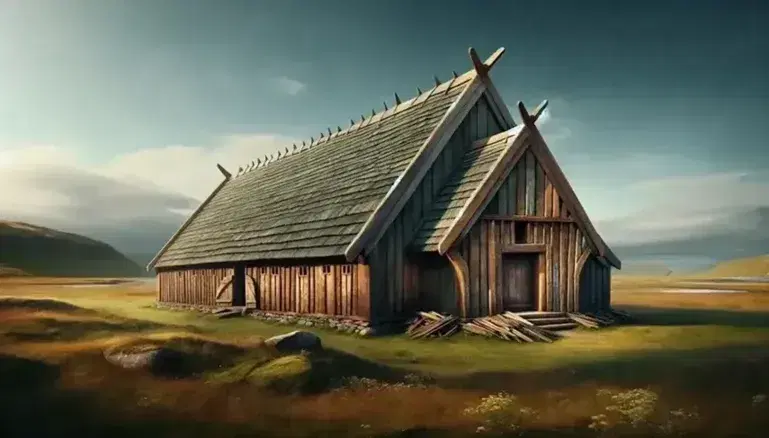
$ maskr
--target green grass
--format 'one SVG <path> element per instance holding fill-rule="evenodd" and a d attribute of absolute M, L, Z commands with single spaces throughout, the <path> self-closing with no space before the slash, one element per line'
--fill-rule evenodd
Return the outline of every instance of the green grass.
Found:
<path fill-rule="evenodd" d="M 638 278 L 615 283 L 614 305 L 631 311 L 639 320 L 636 324 L 600 330 L 577 330 L 554 344 L 517 344 L 460 335 L 449 339 L 417 341 L 398 336 L 365 339 L 316 328 L 327 350 L 307 355 L 282 355 L 259 341 L 265 337 L 290 331 L 295 327 L 260 322 L 251 318 L 218 319 L 211 315 L 153 308 L 154 294 L 148 285 L 118 284 L 105 287 L 77 287 L 21 281 L 0 284 L 0 295 L 25 299 L 0 300 L 0 382 L 24 399 L 2 407 L 0 421 L 10 421 L 16 434 L 42 436 L 84 429 L 79 434 L 178 436 L 231 436 L 239 434 L 266 436 L 396 436 L 403 428 L 436 436 L 473 432 L 478 423 L 460 414 L 483 395 L 504 390 L 517 394 L 521 402 L 540 411 L 541 416 L 525 425 L 527 429 L 567 434 L 573 429 L 590 437 L 589 418 L 600 411 L 595 394 L 599 388 L 650 388 L 659 395 L 659 412 L 697 404 L 704 420 L 696 426 L 723 436 L 761 430 L 749 402 L 755 394 L 769 393 L 769 287 L 756 285 L 750 294 L 679 296 L 647 292 L 649 288 L 668 286 L 679 280 Z M 128 349 L 153 344 L 176 350 L 195 360 L 174 378 L 121 370 L 106 363 L 100 352 L 106 348 Z M 373 387 L 328 391 L 353 376 L 364 377 Z M 412 373 L 433 382 L 426 387 L 400 384 Z M 21 410 L 25 407 L 41 414 L 33 419 Z M 42 418 L 60 427 L 48 430 Z M 17 337 L 20 330 L 26 330 L 28 337 Z M 564 400 L 553 403 L 554 392 Z"/>

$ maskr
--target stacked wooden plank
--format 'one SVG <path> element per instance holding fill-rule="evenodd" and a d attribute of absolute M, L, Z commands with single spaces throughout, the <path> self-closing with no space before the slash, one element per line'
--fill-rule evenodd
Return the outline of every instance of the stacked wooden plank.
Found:
<path fill-rule="evenodd" d="M 407 330 L 407 335 L 415 339 L 434 337 L 448 337 L 456 333 L 460 330 L 460 319 L 454 316 L 441 314 L 437 312 L 419 312 L 417 317 L 412 321 Z"/>
<path fill-rule="evenodd" d="M 577 328 L 578 324 L 571 319 L 568 314 L 564 312 L 542 311 L 532 311 L 528 312 L 521 312 L 515 313 L 516 316 L 525 320 L 533 325 L 546 330 L 553 331 L 558 331 L 569 330 Z"/>
<path fill-rule="evenodd" d="M 477 318 L 463 324 L 462 329 L 466 332 L 488 337 L 495 337 L 510 341 L 523 342 L 551 342 L 559 337 L 555 332 L 537 326 L 514 313 L 510 312 L 487 317 Z"/>

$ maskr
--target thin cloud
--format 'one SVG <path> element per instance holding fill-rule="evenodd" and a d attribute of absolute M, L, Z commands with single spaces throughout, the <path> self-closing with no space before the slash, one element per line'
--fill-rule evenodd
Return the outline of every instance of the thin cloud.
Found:
<path fill-rule="evenodd" d="M 304 91 L 308 86 L 304 83 L 299 81 L 285 76 L 281 76 L 274 79 L 273 81 L 279 90 L 289 95 L 294 96 Z"/>

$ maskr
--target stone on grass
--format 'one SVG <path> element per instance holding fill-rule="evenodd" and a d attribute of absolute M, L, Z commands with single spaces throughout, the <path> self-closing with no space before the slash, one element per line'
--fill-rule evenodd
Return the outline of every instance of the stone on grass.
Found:
<path fill-rule="evenodd" d="M 288 333 L 272 337 L 265 341 L 266 345 L 274 346 L 278 350 L 284 352 L 296 352 L 304 350 L 309 351 L 318 350 L 322 348 L 321 339 L 313 333 L 305 331 L 298 330 Z"/>

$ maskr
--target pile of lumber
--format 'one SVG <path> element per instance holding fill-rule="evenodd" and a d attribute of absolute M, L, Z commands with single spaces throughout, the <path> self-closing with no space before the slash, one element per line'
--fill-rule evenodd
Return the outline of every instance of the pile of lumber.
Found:
<path fill-rule="evenodd" d="M 541 328 L 521 317 L 511 312 L 505 312 L 505 313 L 487 317 L 477 318 L 463 324 L 462 329 L 469 333 L 489 337 L 495 337 L 510 341 L 523 342 L 552 342 L 560 337 L 553 331 Z"/>
<path fill-rule="evenodd" d="M 432 312 L 419 312 L 417 317 L 412 321 L 407 330 L 407 335 L 415 339 L 434 337 L 448 337 L 456 333 L 460 330 L 460 319 L 454 316 L 446 315 L 430 311 Z"/>

